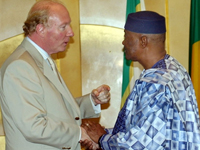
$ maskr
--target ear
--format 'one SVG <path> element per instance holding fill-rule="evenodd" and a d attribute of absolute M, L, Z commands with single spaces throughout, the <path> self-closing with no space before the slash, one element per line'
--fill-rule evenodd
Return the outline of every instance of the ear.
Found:
<path fill-rule="evenodd" d="M 43 24 L 38 24 L 36 27 L 36 33 L 42 37 L 44 36 L 44 34 L 45 28 Z"/>
<path fill-rule="evenodd" d="M 144 48 L 146 47 L 148 43 L 147 36 L 142 35 L 140 38 L 140 42 L 143 49 Z"/>

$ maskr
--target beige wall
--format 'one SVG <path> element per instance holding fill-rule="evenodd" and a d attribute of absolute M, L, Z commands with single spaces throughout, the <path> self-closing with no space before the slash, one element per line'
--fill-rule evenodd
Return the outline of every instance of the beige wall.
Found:
<path fill-rule="evenodd" d="M 81 59 L 80 40 L 80 36 L 79 17 L 79 0 L 62 0 L 66 6 L 70 14 L 71 20 L 72 20 L 71 25 L 72 28 L 74 32 L 74 37 L 71 39 L 69 44 L 64 53 L 60 53 L 59 52 L 58 57 L 60 60 L 60 71 L 62 76 L 71 92 L 74 97 L 77 97 L 82 95 L 81 78 Z"/>
<path fill-rule="evenodd" d="M 188 64 L 189 58 L 188 54 L 189 50 L 189 29 L 190 5 L 190 1 L 188 0 L 145 0 L 146 8 L 148 10 L 152 10 L 158 12 L 166 17 L 167 21 L 167 28 L 168 26 L 167 35 L 166 48 L 169 54 L 176 58 L 188 71 Z"/>
<path fill-rule="evenodd" d="M 87 25 L 80 25 L 81 33 L 81 42 L 82 76 L 82 89 L 83 95 L 91 91 L 91 88 L 95 88 L 102 84 L 108 84 L 111 88 L 111 100 L 109 104 L 102 105 L 102 109 L 101 116 L 100 120 L 98 120 L 102 125 L 109 128 L 113 127 L 120 109 L 121 99 L 122 72 L 123 58 L 123 53 L 122 51 L 123 47 L 122 43 L 124 31 L 121 29 L 107 26 Z"/>
<path fill-rule="evenodd" d="M 189 53 L 189 31 L 190 7 L 190 0 L 168 0 L 169 2 L 169 8 L 168 12 L 169 20 L 169 50 L 171 55 L 174 56 L 188 71 Z"/>
<path fill-rule="evenodd" d="M 0 19 L 0 41 L 4 40 L 11 37 L 15 36 L 22 33 L 22 24 L 27 16 L 27 14 L 31 6 L 35 1 L 36 0 L 0 0 L 0 14 L 1 12 Z"/>

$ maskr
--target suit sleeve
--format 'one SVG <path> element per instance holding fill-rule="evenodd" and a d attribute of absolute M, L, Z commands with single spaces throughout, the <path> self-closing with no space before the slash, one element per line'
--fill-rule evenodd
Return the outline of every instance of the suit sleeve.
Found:
<path fill-rule="evenodd" d="M 90 98 L 90 94 L 86 94 L 88 95 L 85 95 L 81 97 L 76 98 L 76 100 L 80 108 L 81 114 L 82 119 L 89 118 L 96 118 L 100 116 L 100 113 L 95 113 L 95 109 L 94 111 L 93 106 Z"/>
<path fill-rule="evenodd" d="M 18 129 L 23 135 L 26 140 L 31 142 L 55 147 L 60 149 L 64 146 L 67 147 L 71 147 L 71 149 L 76 149 L 80 135 L 80 127 L 74 123 L 71 122 L 75 120 L 61 121 L 62 119 L 54 117 L 50 117 L 47 113 L 44 98 L 44 91 L 39 77 L 37 73 L 31 65 L 26 62 L 22 60 L 18 60 L 11 63 L 7 68 L 4 75 L 3 84 L 4 95 L 6 98 L 6 102 L 13 121 L 15 125 Z"/>

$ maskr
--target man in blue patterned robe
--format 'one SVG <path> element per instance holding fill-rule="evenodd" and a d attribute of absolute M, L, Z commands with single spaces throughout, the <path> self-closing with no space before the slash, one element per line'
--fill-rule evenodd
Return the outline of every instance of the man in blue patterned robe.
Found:
<path fill-rule="evenodd" d="M 169 55 L 166 54 L 164 40 L 165 42 L 165 18 L 154 12 L 146 11 L 129 14 L 125 27 L 125 37 L 123 44 L 125 48 L 126 58 L 133 61 L 138 61 L 144 68 L 138 80 L 137 79 L 132 90 L 119 114 L 116 122 L 114 128 L 110 129 L 105 129 L 98 124 L 96 124 L 89 122 L 83 125 L 87 132 L 94 141 L 99 143 L 101 149 L 106 150 L 188 150 L 200 150 L 200 127 L 199 114 L 195 94 L 191 80 L 186 70 L 179 62 Z M 90 145 L 88 141 L 84 143 L 90 150 Z"/>

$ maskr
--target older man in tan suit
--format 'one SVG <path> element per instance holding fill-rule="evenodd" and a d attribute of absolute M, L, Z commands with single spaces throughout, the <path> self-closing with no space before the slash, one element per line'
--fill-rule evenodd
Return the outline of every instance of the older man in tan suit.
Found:
<path fill-rule="evenodd" d="M 89 94 L 76 99 L 73 98 L 51 59 L 50 55 L 59 52 L 64 51 L 69 40 L 74 34 L 70 26 L 71 19 L 67 10 L 62 4 L 54 0 L 43 0 L 36 3 L 31 9 L 23 27 L 26 36 L 21 44 L 5 62 L 1 68 L 0 77 L 0 86 L 1 104 L 3 117 L 3 121 L 6 137 L 6 150 L 40 150 L 49 149 L 54 150 L 65 149 L 80 150 L 80 146 L 79 141 L 88 138 L 84 129 L 80 127 L 81 119 L 86 118 L 98 117 L 100 112 L 100 108 L 99 104 L 106 103 L 110 100 L 109 86 L 103 85 L 94 90 Z"/>

